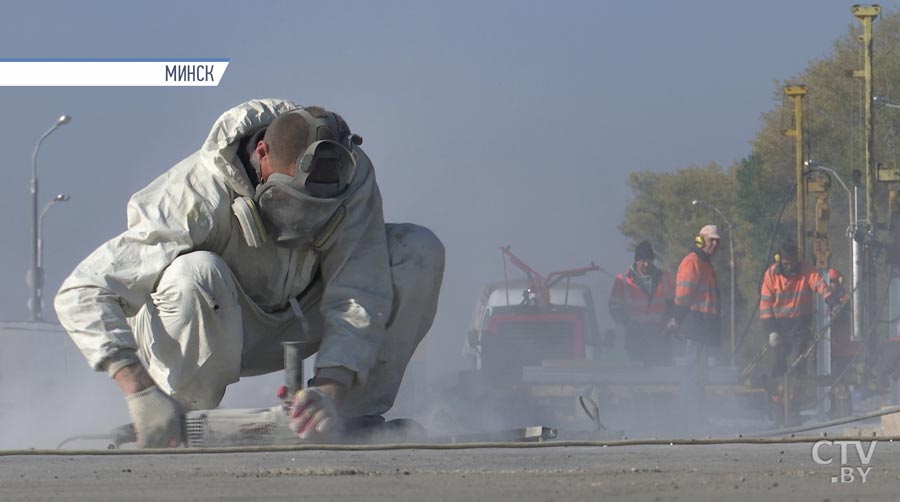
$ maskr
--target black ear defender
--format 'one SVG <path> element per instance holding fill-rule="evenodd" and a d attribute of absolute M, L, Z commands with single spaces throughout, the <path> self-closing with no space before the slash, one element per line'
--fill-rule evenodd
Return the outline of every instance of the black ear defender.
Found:
<path fill-rule="evenodd" d="M 697 247 L 701 249 L 705 247 L 705 239 L 702 235 L 699 235 L 695 236 L 694 241 Z"/>

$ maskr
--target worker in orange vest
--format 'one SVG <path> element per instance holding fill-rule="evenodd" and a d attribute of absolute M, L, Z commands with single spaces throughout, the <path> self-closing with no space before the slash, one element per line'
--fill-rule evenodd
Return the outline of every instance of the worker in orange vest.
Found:
<path fill-rule="evenodd" d="M 630 359 L 643 362 L 645 366 L 670 366 L 672 362 L 672 342 L 666 331 L 667 324 L 672 318 L 674 291 L 674 284 L 669 273 L 659 269 L 654 265 L 655 253 L 651 244 L 647 241 L 642 241 L 635 248 L 633 265 L 625 272 L 616 277 L 608 302 L 609 313 L 613 320 L 625 326 L 625 348 Z"/>
<path fill-rule="evenodd" d="M 761 321 L 768 336 L 770 367 L 766 386 L 774 405 L 774 418 L 776 425 L 800 423 L 799 403 L 789 404 L 790 416 L 784 417 L 784 399 L 792 400 L 796 398 L 795 386 L 791 384 L 788 389 L 784 389 L 784 376 L 790 366 L 809 346 L 813 338 L 813 318 L 815 311 L 815 294 L 819 294 L 830 308 L 841 302 L 846 293 L 830 286 L 826 277 L 818 272 L 812 265 L 800 260 L 796 242 L 786 241 L 775 256 L 775 261 L 765 272 L 761 288 L 759 309 Z M 805 360 L 791 374 L 804 375 Z"/>
<path fill-rule="evenodd" d="M 720 238 L 716 225 L 705 225 L 694 239 L 696 247 L 683 258 L 677 270 L 674 302 L 675 314 L 671 327 L 677 330 L 686 340 L 686 364 L 684 378 L 682 384 L 682 402 L 684 414 L 690 432 L 700 432 L 702 427 L 707 421 L 705 410 L 705 387 L 708 381 L 708 362 L 711 349 L 719 345 L 721 336 L 721 325 L 719 301 L 720 297 L 715 270 L 711 261 L 719 246 Z"/>

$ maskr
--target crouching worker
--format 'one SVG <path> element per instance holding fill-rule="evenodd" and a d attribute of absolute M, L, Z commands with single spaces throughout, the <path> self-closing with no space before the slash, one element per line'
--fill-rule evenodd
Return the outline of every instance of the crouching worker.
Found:
<path fill-rule="evenodd" d="M 410 357 L 430 327 L 435 314 L 444 265 L 444 246 L 428 229 L 410 224 L 385 224 L 373 165 L 360 147 L 361 142 L 339 115 L 317 107 L 304 108 L 286 101 L 269 99 L 248 101 L 227 111 L 215 122 L 203 146 L 132 196 L 127 209 L 127 230 L 94 250 L 65 280 L 54 302 L 59 319 L 94 369 L 107 372 L 122 389 L 141 447 L 173 446 L 183 442 L 181 424 L 184 411 L 216 408 L 229 385 L 242 378 L 283 369 L 282 341 L 306 341 L 306 356 L 317 353 L 314 376 L 308 388 L 297 393 L 292 403 L 292 426 L 302 439 L 333 440 L 338 433 L 378 426 L 393 403 Z"/>
<path fill-rule="evenodd" d="M 767 376 L 766 386 L 773 406 L 775 425 L 794 425 L 800 422 L 798 391 L 799 387 L 794 384 L 796 378 L 805 375 L 805 360 L 792 370 L 785 389 L 785 375 L 795 360 L 805 352 L 813 340 L 814 310 L 814 297 L 816 293 L 822 296 L 828 306 L 832 307 L 840 303 L 845 294 L 837 284 L 832 288 L 813 266 L 800 260 L 797 245 L 791 240 L 782 245 L 775 257 L 775 262 L 765 272 L 761 288 L 759 310 L 769 346 L 770 360 L 770 370 Z M 785 405 L 788 411 L 785 417 Z"/>

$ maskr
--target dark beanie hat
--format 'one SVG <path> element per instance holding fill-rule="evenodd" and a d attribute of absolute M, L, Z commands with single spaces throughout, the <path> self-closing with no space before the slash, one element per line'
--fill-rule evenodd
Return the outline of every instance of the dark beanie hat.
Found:
<path fill-rule="evenodd" d="M 634 261 L 642 260 L 646 260 L 653 261 L 655 258 L 655 254 L 651 244 L 647 241 L 642 241 L 636 246 L 634 256 Z"/>

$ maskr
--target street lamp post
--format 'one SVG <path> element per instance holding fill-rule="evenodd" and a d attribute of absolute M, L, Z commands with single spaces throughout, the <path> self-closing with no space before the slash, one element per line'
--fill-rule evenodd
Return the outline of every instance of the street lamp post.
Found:
<path fill-rule="evenodd" d="M 861 335 L 861 330 L 862 319 L 860 307 L 862 288 L 860 288 L 861 278 L 861 255 L 858 242 L 854 237 L 857 231 L 858 223 L 855 207 L 856 197 L 833 168 L 821 164 L 813 160 L 809 160 L 804 163 L 810 170 L 821 170 L 829 174 L 840 184 L 847 196 L 849 225 L 847 231 L 851 256 L 851 273 L 852 297 L 851 306 L 852 316 L 851 339 L 856 341 Z"/>
<path fill-rule="evenodd" d="M 736 336 L 735 319 L 735 267 L 733 237 L 733 228 L 731 223 L 718 208 L 701 200 L 692 200 L 692 205 L 698 207 L 706 207 L 714 210 L 725 223 L 728 229 L 729 239 L 730 260 L 729 264 L 730 272 L 730 328 L 731 350 L 731 365 L 735 365 Z"/>
<path fill-rule="evenodd" d="M 43 249 L 44 251 L 43 241 L 44 219 L 49 209 L 57 203 L 70 201 L 71 197 L 66 194 L 59 194 L 45 204 L 40 214 L 38 222 L 38 258 L 37 265 L 38 269 L 42 271 L 44 270 L 43 263 Z"/>
<path fill-rule="evenodd" d="M 810 159 L 804 163 L 807 168 L 814 171 L 823 171 L 831 176 L 842 188 L 847 196 L 849 225 L 847 231 L 852 262 L 851 269 L 851 284 L 853 288 L 851 294 L 851 305 L 852 318 L 850 338 L 854 341 L 861 331 L 862 321 L 861 312 L 859 308 L 862 289 L 859 287 L 861 279 L 861 256 L 859 250 L 859 244 L 854 237 L 858 226 L 855 191 L 851 192 L 847 185 L 834 169 Z M 824 376 L 832 374 L 831 329 L 827 328 L 826 335 L 819 343 L 817 357 L 817 375 Z M 821 405 L 820 411 L 824 412 L 831 405 L 822 400 L 823 396 L 831 394 L 824 389 L 819 387 L 819 397 Z M 820 318 L 822 326 L 827 326 L 828 320 L 824 318 Z"/>
<path fill-rule="evenodd" d="M 31 290 L 31 296 L 29 301 L 30 321 L 37 322 L 44 321 L 41 302 L 41 291 L 43 284 L 43 273 L 40 263 L 39 249 L 40 241 L 39 230 L 38 199 L 37 156 L 42 143 L 51 134 L 58 128 L 70 122 L 72 117 L 68 115 L 62 115 L 56 121 L 39 139 L 35 147 L 32 158 L 32 176 L 30 185 L 32 200 L 32 266 L 27 275 L 26 280 Z"/>

